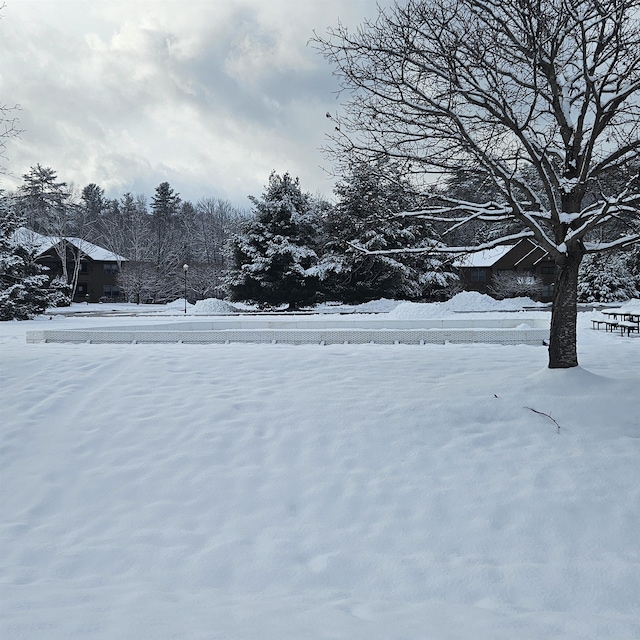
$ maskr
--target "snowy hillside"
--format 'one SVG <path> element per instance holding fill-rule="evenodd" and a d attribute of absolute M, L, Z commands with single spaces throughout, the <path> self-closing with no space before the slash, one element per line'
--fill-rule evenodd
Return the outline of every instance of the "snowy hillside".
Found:
<path fill-rule="evenodd" d="M 21 323 L 0 323 L 1 374 L 0 453 L 1 525 L 0 637 L 9 640 L 169 640 L 325 640 L 538 640 L 542 638 L 632 640 L 640 637 L 640 338 L 591 330 L 590 313 L 580 314 L 580 369 L 550 372 L 544 347 L 473 345 L 388 346 L 374 345 L 111 345 L 25 344 L 25 330 L 39 326 L 80 326 L 131 321 L 118 318 L 45 318 Z"/>

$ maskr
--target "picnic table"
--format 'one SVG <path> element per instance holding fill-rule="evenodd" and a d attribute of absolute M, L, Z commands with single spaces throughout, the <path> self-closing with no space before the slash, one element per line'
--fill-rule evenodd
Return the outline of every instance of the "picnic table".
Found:
<path fill-rule="evenodd" d="M 607 317 L 602 319 L 592 319 L 592 327 L 599 330 L 600 325 L 604 324 L 606 331 L 620 330 L 621 335 L 627 334 L 628 337 L 634 332 L 640 333 L 640 310 L 626 310 L 623 308 L 617 308 L 615 309 L 607 309 L 601 311 L 602 315 Z"/>

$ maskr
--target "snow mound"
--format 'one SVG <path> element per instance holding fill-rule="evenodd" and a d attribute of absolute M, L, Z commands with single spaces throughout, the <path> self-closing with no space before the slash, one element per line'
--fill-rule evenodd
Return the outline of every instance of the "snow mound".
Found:
<path fill-rule="evenodd" d="M 184 310 L 185 306 L 185 298 L 179 298 L 165 305 L 166 309 L 172 310 L 177 309 Z M 194 307 L 194 305 L 188 302 L 186 302 L 187 309 L 190 309 Z"/>
<path fill-rule="evenodd" d="M 395 308 L 399 304 L 398 300 L 382 298 L 362 303 L 356 303 L 326 302 L 315 305 L 309 309 L 319 313 L 362 313 L 366 314 L 375 313 L 387 313 Z"/>
<path fill-rule="evenodd" d="M 478 292 L 466 291 L 458 294 L 446 302 L 440 303 L 414 303 L 408 302 L 402 303 L 389 313 L 390 317 L 401 319 L 428 318 L 448 315 L 452 313 L 467 312 L 512 311 L 519 311 L 527 307 L 537 306 L 541 307 L 545 305 L 524 297 L 496 300 L 489 296 Z"/>
<path fill-rule="evenodd" d="M 388 317 L 396 319 L 415 319 L 428 318 L 449 315 L 450 311 L 444 307 L 444 303 L 422 303 L 404 302 L 399 304 L 396 308 L 389 312 Z"/>
<path fill-rule="evenodd" d="M 374 300 L 354 306 L 354 310 L 359 313 L 389 312 L 398 306 L 398 301 L 389 299 L 381 298 L 383 299 Z"/>
<path fill-rule="evenodd" d="M 523 387 L 542 396 L 558 396 L 562 397 L 571 396 L 575 398 L 591 396 L 595 393 L 603 393 L 608 394 L 621 383 L 612 378 L 596 374 L 579 366 L 566 369 L 554 369 L 544 368 L 523 378 Z"/>
<path fill-rule="evenodd" d="M 234 313 L 237 311 L 234 307 L 222 300 L 215 298 L 210 298 L 197 301 L 190 313 L 199 314 L 219 314 Z"/>
<path fill-rule="evenodd" d="M 196 315 L 210 315 L 219 314 L 236 313 L 238 310 L 224 301 L 216 298 L 210 298 L 203 300 L 199 300 L 194 304 L 186 303 L 187 314 Z M 185 308 L 185 298 L 181 298 L 169 303 L 165 307 L 166 311 L 174 312 L 177 310 L 183 312 Z"/>
<path fill-rule="evenodd" d="M 626 301 L 622 304 L 620 308 L 622 312 L 627 313 L 631 313 L 636 314 L 640 313 L 640 299 L 637 298 L 633 298 Z"/>

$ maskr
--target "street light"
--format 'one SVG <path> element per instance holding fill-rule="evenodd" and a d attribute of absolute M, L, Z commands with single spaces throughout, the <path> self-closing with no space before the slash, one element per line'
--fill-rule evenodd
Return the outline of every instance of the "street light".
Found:
<path fill-rule="evenodd" d="M 185 263 L 183 266 L 184 276 L 184 312 L 186 315 L 187 311 L 187 280 L 188 264 Z"/>

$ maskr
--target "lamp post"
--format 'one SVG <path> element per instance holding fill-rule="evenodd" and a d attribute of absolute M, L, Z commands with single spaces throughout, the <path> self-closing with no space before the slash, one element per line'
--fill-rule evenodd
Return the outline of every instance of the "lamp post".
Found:
<path fill-rule="evenodd" d="M 183 266 L 184 276 L 184 312 L 186 315 L 187 311 L 187 280 L 188 264 L 185 263 Z"/>

